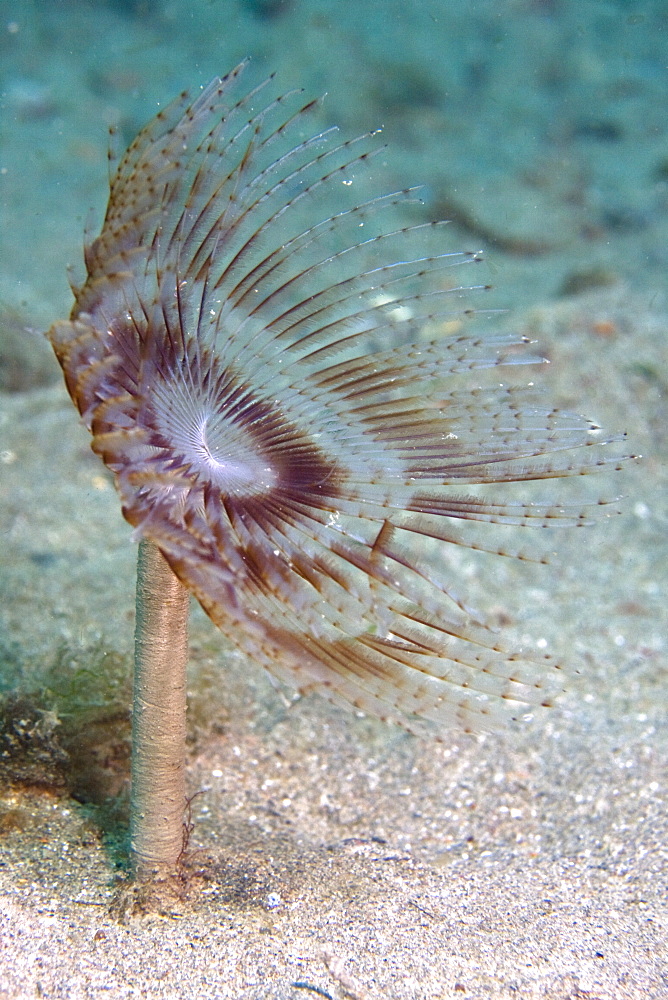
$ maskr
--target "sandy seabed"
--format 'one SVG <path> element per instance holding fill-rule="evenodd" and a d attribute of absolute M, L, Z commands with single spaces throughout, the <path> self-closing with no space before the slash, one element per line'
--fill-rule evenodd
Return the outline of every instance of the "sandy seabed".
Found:
<path fill-rule="evenodd" d="M 517 316 L 521 328 L 549 346 L 548 391 L 562 405 L 581 400 L 606 427 L 624 427 L 643 460 L 618 473 L 583 481 L 598 494 L 626 494 L 617 514 L 590 528 L 553 532 L 547 546 L 557 553 L 549 567 L 456 552 L 451 556 L 471 602 L 505 623 L 511 637 L 549 647 L 578 671 L 558 708 L 519 728 L 478 739 L 455 734 L 438 744 L 422 741 L 308 697 L 295 701 L 228 650 L 203 614 L 193 615 L 194 684 L 188 783 L 192 794 L 191 881 L 162 915 L 112 916 L 120 880 L 115 852 L 99 816 L 61 791 L 5 787 L 0 804 L 0 998 L 160 997 L 289 1000 L 311 997 L 431 1000 L 460 997 L 618 1000 L 668 997 L 666 636 L 665 342 L 666 300 L 639 301 L 620 288 Z M 95 460 L 63 390 L 56 386 L 2 397 L 2 600 L 5 631 L 37 673 L 47 651 L 58 643 L 128 653 L 132 632 L 134 552 L 110 481 Z M 520 542 L 545 543 L 517 529 L 494 529 Z M 199 669 L 210 686 L 203 708 L 195 687 Z"/>
<path fill-rule="evenodd" d="M 0 26 L 2 93 L 0 372 L 7 393 L 0 395 L 0 643 L 2 688 L 39 692 L 74 663 L 111 674 L 103 680 L 77 672 L 78 697 L 52 694 L 41 727 L 62 741 L 79 770 L 78 793 L 5 782 L 0 790 L 0 1000 L 162 997 L 178 1000 L 474 1000 L 664 1000 L 668 995 L 667 631 L 666 326 L 665 4 L 515 0 L 458 4 L 372 0 L 365 3 L 170 2 L 3 2 Z M 77 260 L 87 209 L 103 206 L 107 124 L 128 142 L 161 102 L 230 68 L 249 52 L 255 81 L 277 68 L 281 86 L 328 94 L 321 125 L 340 123 L 345 136 L 382 126 L 389 146 L 385 190 L 424 181 L 428 212 L 453 219 L 451 249 L 488 247 L 498 305 L 526 304 L 600 284 L 607 288 L 507 318 L 545 351 L 552 365 L 538 373 L 554 401 L 628 433 L 629 449 L 644 456 L 621 472 L 561 486 L 535 483 L 533 496 L 624 495 L 616 515 L 589 529 L 533 533 L 493 528 L 495 543 L 555 552 L 549 567 L 455 550 L 444 554 L 457 590 L 527 649 L 552 649 L 577 675 L 557 708 L 526 725 L 482 738 L 445 734 L 442 743 L 423 742 L 310 698 L 294 699 L 228 648 L 201 612 L 193 611 L 188 788 L 192 799 L 190 881 L 161 914 L 119 915 L 118 819 L 80 802 L 123 790 L 127 777 L 127 677 L 117 676 L 132 646 L 135 552 L 110 479 L 91 453 L 48 349 L 36 332 L 70 308 L 64 263 Z M 119 712 L 102 724 L 81 709 L 110 691 Z"/>

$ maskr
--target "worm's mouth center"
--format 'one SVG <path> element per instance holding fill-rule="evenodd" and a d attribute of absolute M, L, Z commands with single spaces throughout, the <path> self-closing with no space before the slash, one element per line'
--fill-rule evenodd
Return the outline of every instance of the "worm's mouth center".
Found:
<path fill-rule="evenodd" d="M 203 385 L 183 372 L 172 373 L 169 378 L 156 380 L 151 388 L 148 422 L 157 436 L 156 440 L 162 459 L 186 470 L 199 486 L 212 486 L 222 494 L 231 497 L 247 497 L 265 494 L 275 487 L 279 478 L 279 472 L 269 453 L 270 449 L 259 439 L 251 397 L 247 393 L 239 400 L 235 385 L 229 377 L 221 378 L 213 385 Z"/>
<path fill-rule="evenodd" d="M 224 492 L 233 494 L 246 493 L 263 493 L 273 488 L 277 481 L 277 473 L 265 457 L 254 448 L 250 440 L 243 442 L 239 437 L 247 437 L 236 428 L 225 435 L 215 421 L 206 416 L 201 416 L 190 432 L 187 451 L 194 469 L 203 474 Z"/>
<path fill-rule="evenodd" d="M 208 488 L 231 500 L 262 499 L 273 493 L 289 494 L 300 503 L 326 504 L 328 509 L 339 494 L 343 480 L 343 469 L 324 452 L 317 438 L 323 434 L 318 426 L 302 428 L 275 399 L 259 392 L 228 368 L 216 367 L 211 377 L 202 378 L 197 365 L 185 357 L 178 369 L 172 369 L 165 377 L 154 378 L 146 395 L 146 407 L 141 418 L 155 452 L 149 464 L 164 471 L 163 481 L 167 481 L 171 472 L 186 473 L 197 495 Z"/>

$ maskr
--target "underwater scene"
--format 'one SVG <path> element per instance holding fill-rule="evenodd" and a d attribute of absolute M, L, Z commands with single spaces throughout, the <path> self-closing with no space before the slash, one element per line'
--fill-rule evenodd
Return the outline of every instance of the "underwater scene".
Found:
<path fill-rule="evenodd" d="M 0 0 L 0 997 L 433 1000 L 457 997 L 618 1000 L 668 997 L 667 631 L 668 5 L 664 0 L 60 0 Z M 188 616 L 187 703 L 171 877 L 159 893 L 137 888 L 137 778 L 139 697 L 133 685 L 150 587 L 136 580 L 138 543 L 161 561 L 152 596 L 165 602 L 155 640 L 167 668 L 179 660 L 169 594 Z"/>

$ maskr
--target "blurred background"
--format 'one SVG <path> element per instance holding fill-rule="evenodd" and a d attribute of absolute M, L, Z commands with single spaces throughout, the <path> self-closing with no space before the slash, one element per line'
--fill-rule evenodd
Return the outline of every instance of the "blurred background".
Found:
<path fill-rule="evenodd" d="M 662 717 L 666 679 L 666 508 L 668 181 L 668 4 L 663 0 L 144 0 L 0 0 L 0 691 L 47 691 L 8 719 L 34 718 L 34 739 L 51 740 L 44 710 L 58 712 L 60 743 L 82 758 L 78 796 L 96 798 L 80 784 L 98 780 L 88 765 L 95 754 L 105 763 L 101 795 L 110 793 L 110 769 L 126 781 L 135 552 L 110 477 L 91 452 L 42 331 L 72 308 L 67 269 L 81 279 L 84 230 L 97 234 L 107 201 L 109 129 L 122 150 L 152 115 L 185 88 L 193 92 L 249 55 L 244 89 L 276 71 L 279 91 L 304 87 L 307 97 L 327 95 L 312 127 L 340 126 L 343 138 L 381 128 L 385 154 L 375 160 L 369 183 L 376 194 L 422 183 L 422 202 L 400 225 L 426 219 L 450 219 L 440 251 L 483 250 L 486 263 L 461 280 L 493 284 L 483 304 L 508 310 L 500 320 L 536 342 L 552 363 L 538 373 L 555 404 L 590 415 L 608 429 L 629 432 L 628 450 L 645 455 L 642 465 L 627 464 L 628 477 L 588 477 L 595 497 L 626 494 L 622 515 L 586 532 L 498 534 L 498 544 L 559 552 L 549 568 L 474 554 L 454 545 L 444 555 L 455 589 L 523 646 L 551 650 L 584 675 L 567 704 L 589 731 L 596 704 L 601 728 L 613 719 L 610 741 L 645 739 L 646 720 Z M 197 610 L 192 625 L 193 665 L 191 728 L 206 733 L 220 723 L 270 731 L 280 703 L 265 676 L 247 669 Z M 564 497 L 567 484 L 538 484 L 533 498 Z M 355 722 L 345 715 L 337 731 L 344 747 Z M 330 708 L 310 706 L 306 714 L 338 719 Z M 381 727 L 380 742 L 397 739 Z"/>
<path fill-rule="evenodd" d="M 337 124 L 345 137 L 380 128 L 388 148 L 379 190 L 423 183 L 424 217 L 452 219 L 448 248 L 486 250 L 498 305 L 514 308 L 629 281 L 637 290 L 663 288 L 668 258 L 668 5 L 662 0 L 364 0 L 61 0 L 0 0 L 0 82 L 2 142 L 0 157 L 0 301 L 43 327 L 69 310 L 65 264 L 80 265 L 83 229 L 91 217 L 98 224 L 106 201 L 108 128 L 116 128 L 123 148 L 156 110 L 183 89 L 194 90 L 250 55 L 249 83 L 276 72 L 280 89 L 304 88 L 309 96 L 327 95 L 321 115 L 324 125 Z"/>
<path fill-rule="evenodd" d="M 62 996 L 89 976 L 110 996 L 144 995 L 218 997 L 217 967 L 326 983 L 318 963 L 289 965 L 334 940 L 360 963 L 351 967 L 377 996 L 516 996 L 666 997 L 666 843 L 668 528 L 668 284 L 668 0 L 0 0 L 0 840 L 0 892 L 24 908 L 28 937 L 5 935 L 19 996 Z M 296 701 L 247 664 L 196 607 L 191 620 L 189 775 L 196 843 L 222 861 L 206 931 L 171 945 L 176 920 L 117 938 L 97 909 L 124 854 L 136 551 L 110 476 L 90 449 L 43 331 L 72 308 L 67 267 L 81 280 L 84 230 L 96 235 L 107 203 L 109 129 L 121 150 L 156 112 L 185 88 L 193 92 L 249 55 L 248 86 L 277 72 L 276 88 L 326 96 L 313 128 L 338 125 L 344 138 L 383 129 L 369 184 L 378 194 L 421 183 L 423 203 L 396 224 L 448 218 L 440 251 L 484 251 L 485 264 L 463 282 L 491 282 L 494 291 L 470 302 L 508 310 L 497 320 L 537 343 L 551 364 L 531 371 L 556 406 L 585 413 L 612 431 L 628 431 L 628 451 L 645 456 L 618 475 L 587 476 L 583 486 L 613 501 L 592 529 L 535 532 L 491 526 L 490 544 L 550 553 L 547 567 L 444 545 L 445 568 L 454 590 L 500 628 L 505 644 L 539 656 L 549 649 L 574 673 L 558 709 L 529 726 L 479 740 L 449 733 L 435 746 L 306 696 Z M 255 944 L 220 917 L 227 904 L 263 908 L 269 888 L 291 901 L 278 938 L 263 922 Z M 577 481 L 527 484 L 526 498 L 560 503 Z M 433 899 L 405 860 L 433 861 Z M 348 873 L 358 844 L 371 852 L 353 880 Z M 322 868 L 304 862 L 303 846 L 316 845 Z M 381 876 L 378 861 L 402 864 Z"/>

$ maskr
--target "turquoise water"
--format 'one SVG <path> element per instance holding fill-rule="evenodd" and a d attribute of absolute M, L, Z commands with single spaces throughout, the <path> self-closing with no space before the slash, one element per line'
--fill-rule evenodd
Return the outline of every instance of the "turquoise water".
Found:
<path fill-rule="evenodd" d="M 0 377 L 9 391 L 62 384 L 50 349 L 38 332 L 70 311 L 68 271 L 81 278 L 83 232 L 97 233 L 107 198 L 108 148 L 123 150 L 147 120 L 184 88 L 196 90 L 249 55 L 249 85 L 276 71 L 279 87 L 325 96 L 314 127 L 337 124 L 346 138 L 377 129 L 386 148 L 368 172 L 374 193 L 422 182 L 421 205 L 395 223 L 451 218 L 436 250 L 482 250 L 484 280 L 494 286 L 489 304 L 501 307 L 558 363 L 551 367 L 560 403 L 590 412 L 607 428 L 631 431 L 631 450 L 650 452 L 645 481 L 629 490 L 640 511 L 636 524 L 660 532 L 663 521 L 655 502 L 661 487 L 647 476 L 656 470 L 665 411 L 665 274 L 668 239 L 668 9 L 663 2 L 476 0 L 469 2 L 327 2 L 239 0 L 192 3 L 175 0 L 20 2 L 0 1 L 2 144 L 0 156 Z M 59 464 L 43 451 L 44 430 L 18 429 L 36 472 L 11 441 L 2 452 L 4 465 L 25 492 L 24 506 L 48 517 L 50 502 L 41 498 L 52 476 L 61 491 L 72 490 L 80 521 L 69 528 L 31 527 L 8 485 L 1 529 L 30 551 L 24 583 L 21 556 L 7 555 L 7 617 L 38 636 L 62 629 L 48 590 L 49 613 L 23 615 L 15 597 L 25 587 L 62 579 L 53 551 L 82 552 L 77 568 L 96 555 L 83 522 L 99 504 L 109 504 L 130 581 L 132 556 L 116 500 L 93 459 L 86 473 L 69 468 L 88 447 L 83 434 L 77 454 L 66 452 L 77 429 L 75 414 L 57 412 L 65 430 L 57 443 Z M 70 569 L 67 579 L 89 622 L 96 622 L 96 586 Z M 592 315 L 579 316 L 576 296 L 583 292 L 599 292 Z M 661 589 L 651 569 L 645 597 L 653 603 Z M 634 535 L 640 560 L 649 554 L 641 535 Z M 130 636 L 126 622 L 113 635 Z M 76 499 L 84 475 L 88 492 Z M 606 582 L 616 583 L 611 565 Z"/>
<path fill-rule="evenodd" d="M 285 0 L 106 0 L 3 0 L 0 4 L 2 266 L 0 300 L 27 312 L 34 323 L 44 325 L 70 308 L 65 264 L 80 265 L 82 232 L 89 216 L 99 221 L 106 198 L 107 128 L 116 127 L 123 146 L 160 105 L 185 88 L 194 89 L 250 55 L 252 80 L 277 71 L 282 88 L 304 87 L 310 95 L 326 94 L 322 124 L 338 124 L 346 136 L 381 127 L 388 149 L 380 188 L 424 183 L 424 217 L 452 217 L 451 249 L 485 249 L 500 306 L 518 308 L 595 285 L 629 281 L 636 288 L 663 287 L 668 250 L 668 137 L 666 133 L 668 9 L 662 0 L 421 0 L 372 0 L 368 2 Z"/>
<path fill-rule="evenodd" d="M 269 832 L 284 836 L 291 868 L 302 874 L 301 845 L 315 845 L 327 861 L 311 902 L 282 875 L 266 886 L 298 901 L 281 926 L 291 943 L 279 987 L 236 989 L 242 1000 L 293 998 L 295 977 L 327 983 L 315 961 L 302 976 L 292 958 L 345 939 L 374 995 L 435 1000 L 467 986 L 471 996 L 665 997 L 666 806 L 666 511 L 668 171 L 668 8 L 667 0 L 319 0 L 0 0 L 0 694 L 25 689 L 34 701 L 20 705 L 18 722 L 29 735 L 26 781 L 62 782 L 58 740 L 70 755 L 69 791 L 90 804 L 126 788 L 136 550 L 110 477 L 92 453 L 42 330 L 69 313 L 68 266 L 81 279 L 83 233 L 97 234 L 107 200 L 109 129 L 121 150 L 160 106 L 250 57 L 249 84 L 276 72 L 280 88 L 326 96 L 316 123 L 339 126 L 346 138 L 380 128 L 387 147 L 368 180 L 379 193 L 422 182 L 422 204 L 395 224 L 449 217 L 442 250 L 482 250 L 493 305 L 509 310 L 501 321 L 539 344 L 552 363 L 539 371 L 557 405 L 587 413 L 612 430 L 629 430 L 629 450 L 646 456 L 619 475 L 536 486 L 531 499 L 562 498 L 562 486 L 623 499 L 621 513 L 586 531 L 494 533 L 493 545 L 555 553 L 547 567 L 451 547 L 446 564 L 455 591 L 529 650 L 550 650 L 580 674 L 548 721 L 477 742 L 455 735 L 435 747 L 309 698 L 289 702 L 230 648 L 197 607 L 191 617 L 190 790 L 203 789 L 194 806 L 197 842 L 217 858 L 235 857 L 245 880 Z M 110 851 L 78 826 L 54 833 L 55 799 L 35 797 L 19 808 L 7 789 L 0 741 L 0 836 L 12 847 L 0 875 L 0 896 L 13 898 L 44 941 L 29 974 L 23 945 L 10 944 L 17 996 L 93 996 L 61 984 L 87 978 L 92 942 L 98 943 L 99 981 L 109 996 L 147 995 L 218 998 L 217 968 L 243 980 L 233 938 L 208 936 L 234 897 L 218 891 L 203 914 L 202 948 L 185 937 L 171 952 L 167 932 L 127 935 L 137 950 L 130 964 L 113 927 L 99 934 L 99 905 L 114 874 Z M 332 876 L 329 845 L 373 846 L 363 883 L 376 886 L 380 867 L 374 844 L 388 842 L 401 864 L 387 898 L 406 880 L 407 930 L 372 897 L 360 910 L 348 863 Z M 435 903 L 426 905 L 405 858 L 428 861 Z M 414 964 L 415 987 L 396 985 L 396 956 L 402 950 Z M 257 980 L 279 946 L 262 925 Z M 374 921 L 391 940 L 384 952 L 367 933 Z M 327 891 L 340 878 L 340 905 L 333 918 Z M 63 795 L 62 816 L 80 816 L 79 805 Z M 192 976 L 186 957 L 193 954 L 203 977 Z"/>
<path fill-rule="evenodd" d="M 353 2 L 128 0 L 49 2 L 0 0 L 1 146 L 0 159 L 0 374 L 8 390 L 60 383 L 60 376 L 40 331 L 71 309 L 68 271 L 82 277 L 82 232 L 96 233 L 106 205 L 109 143 L 122 150 L 151 115 L 186 87 L 193 91 L 250 55 L 249 84 L 276 72 L 280 86 L 326 97 L 315 118 L 323 128 L 336 123 L 345 137 L 378 128 L 387 147 L 368 181 L 380 192 L 422 182 L 422 205 L 397 225 L 428 219 L 451 218 L 439 250 L 482 250 L 493 303 L 520 318 L 553 358 L 563 351 L 564 368 L 553 365 L 561 400 L 574 409 L 590 408 L 606 427 L 631 430 L 631 450 L 657 449 L 645 468 L 655 472 L 665 412 L 665 273 L 668 251 L 668 7 L 662 2 L 633 3 L 609 0 L 467 0 L 463 2 Z M 34 528 L 29 542 L 40 539 L 34 562 L 42 580 L 49 578 L 53 547 L 72 550 L 72 539 Z M 639 494 L 632 490 L 645 529 L 661 487 L 646 478 Z M 594 317 L 580 320 L 573 295 L 599 290 Z M 45 485 L 42 467 L 20 486 L 33 506 Z M 22 518 L 10 490 L 2 525 L 8 537 Z M 14 475 L 30 473 L 11 444 L 3 460 Z M 95 506 L 104 499 L 99 465 L 90 465 Z M 63 417 L 62 449 L 77 429 L 74 412 Z M 65 490 L 67 458 L 48 472 Z M 26 430 L 24 445 L 39 462 L 48 460 Z M 108 501 L 124 545 L 127 534 L 112 494 Z M 48 616 L 29 615 L 33 629 L 50 628 Z M 92 549 L 79 525 L 80 550 L 90 559 Z M 564 307 L 564 320 L 540 310 Z M 18 584 L 6 583 L 13 602 Z M 11 573 L 21 560 L 11 557 Z"/>

